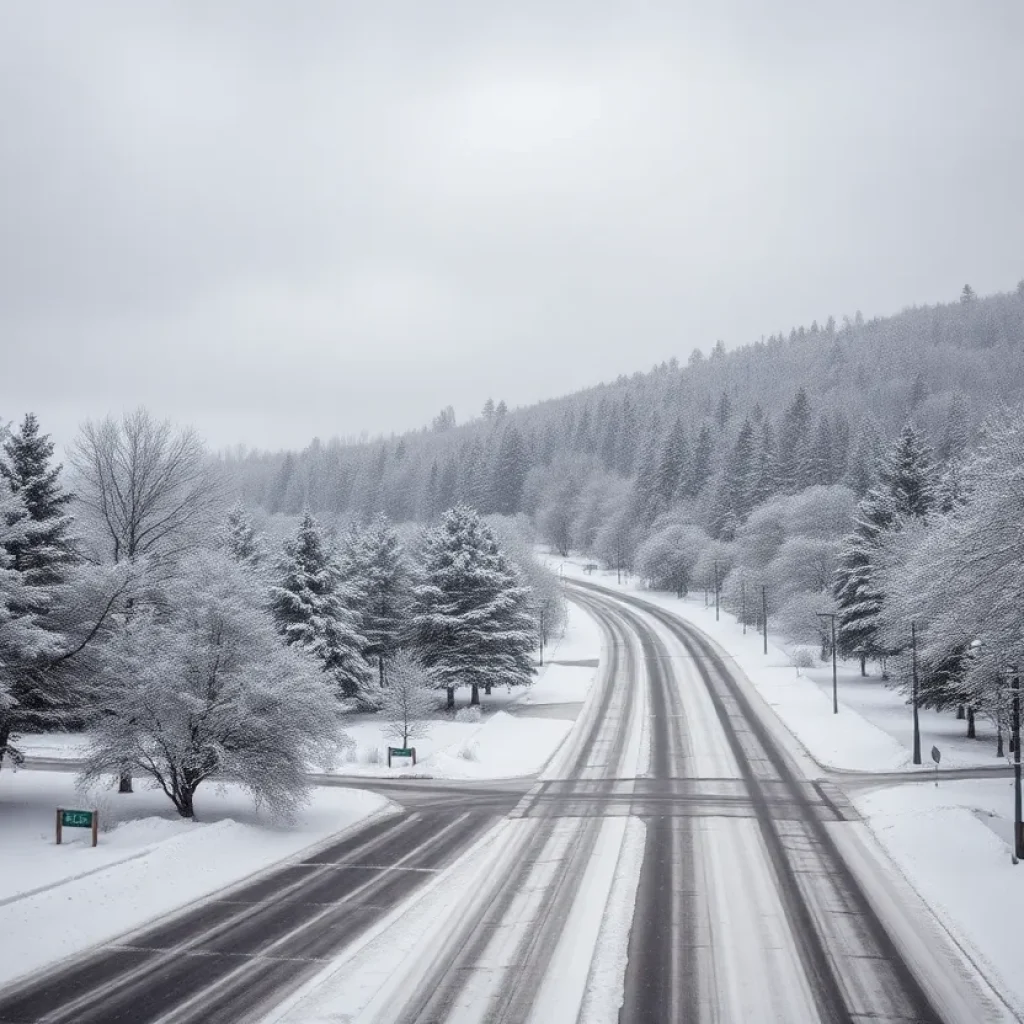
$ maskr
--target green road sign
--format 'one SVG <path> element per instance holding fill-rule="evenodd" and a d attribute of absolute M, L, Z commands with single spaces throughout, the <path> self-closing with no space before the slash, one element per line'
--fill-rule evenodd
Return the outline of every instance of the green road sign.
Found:
<path fill-rule="evenodd" d="M 71 810 L 63 809 L 61 812 L 61 823 L 62 827 L 71 827 L 92 828 L 93 824 L 93 812 L 82 810 Z"/>
<path fill-rule="evenodd" d="M 391 748 L 391 754 L 395 757 L 413 757 L 413 750 L 410 748 Z"/>

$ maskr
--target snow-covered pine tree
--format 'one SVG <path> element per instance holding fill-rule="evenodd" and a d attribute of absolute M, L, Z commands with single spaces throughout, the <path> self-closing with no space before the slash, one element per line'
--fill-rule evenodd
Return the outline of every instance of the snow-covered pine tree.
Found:
<path fill-rule="evenodd" d="M 229 511 L 223 537 L 223 544 L 227 554 L 238 563 L 250 569 L 259 569 L 265 561 L 267 556 L 266 544 L 262 535 L 258 533 L 251 517 L 243 505 L 239 502 Z"/>
<path fill-rule="evenodd" d="M 528 469 L 525 446 L 521 435 L 513 424 L 504 429 L 498 446 L 493 468 L 490 491 L 493 498 L 494 510 L 499 514 L 509 516 L 513 515 L 519 511 L 526 474 Z"/>
<path fill-rule="evenodd" d="M 26 573 L 18 571 L 9 550 L 27 542 L 31 521 L 21 494 L 11 494 L 9 485 L 0 479 L 0 763 L 8 750 L 17 756 L 13 741 L 22 729 L 51 724 L 54 709 L 35 669 L 41 657 L 56 653 L 57 637 L 40 625 L 38 610 L 47 606 L 42 589 L 30 585 Z"/>
<path fill-rule="evenodd" d="M 794 493 L 814 483 L 811 450 L 811 408 L 805 389 L 801 387 L 783 417 L 779 450 L 780 488 L 789 493 Z"/>
<path fill-rule="evenodd" d="M 685 430 L 681 419 L 677 417 L 661 445 L 655 477 L 655 491 L 663 508 L 667 508 L 676 498 L 689 467 L 689 448 Z"/>
<path fill-rule="evenodd" d="M 5 439 L 0 457 L 0 478 L 6 482 L 11 492 L 20 496 L 27 516 L 18 539 L 7 540 L 7 551 L 12 558 L 14 570 L 25 574 L 28 585 L 45 587 L 58 583 L 64 578 L 67 566 L 75 560 L 72 542 L 69 534 L 72 518 L 65 509 L 73 497 L 60 486 L 61 465 L 52 465 L 54 446 L 48 435 L 40 433 L 36 417 L 30 412 L 25 417 L 19 431 Z"/>
<path fill-rule="evenodd" d="M 411 598 L 411 568 L 397 533 L 385 515 L 380 515 L 370 526 L 348 538 L 343 563 L 343 580 L 358 594 L 359 628 L 365 640 L 363 654 L 367 661 L 376 666 L 379 686 L 386 686 L 389 661 L 396 655 L 408 630 L 408 617 Z"/>
<path fill-rule="evenodd" d="M 652 429 L 646 436 L 642 444 L 634 486 L 633 505 L 634 513 L 638 521 L 644 524 L 649 524 L 665 509 L 658 491 L 659 449 L 656 430 Z"/>
<path fill-rule="evenodd" d="M 415 604 L 411 630 L 419 657 L 438 687 L 446 689 L 449 709 L 454 707 L 455 687 L 468 684 L 472 689 L 471 704 L 478 704 L 480 686 L 528 684 L 533 671 L 531 655 L 536 631 L 528 610 L 528 592 L 504 557 L 493 536 L 475 510 L 461 506 L 446 512 L 437 528 L 428 531 L 424 539 L 420 583 L 414 588 Z"/>
<path fill-rule="evenodd" d="M 688 473 L 683 484 L 683 497 L 694 498 L 700 495 L 712 474 L 713 444 L 710 426 L 704 421 L 694 445 Z"/>
<path fill-rule="evenodd" d="M 748 418 L 742 426 L 726 467 L 715 501 L 712 524 L 714 536 L 727 541 L 734 539 L 736 530 L 746 519 L 752 507 L 751 497 L 755 475 L 755 455 L 753 426 Z"/>
<path fill-rule="evenodd" d="M 860 658 L 862 674 L 866 674 L 866 659 L 885 654 L 879 642 L 879 620 L 884 596 L 876 581 L 879 547 L 884 533 L 898 529 L 907 518 L 925 518 L 936 505 L 934 474 L 925 446 L 913 425 L 907 423 L 879 468 L 879 483 L 860 501 L 853 531 L 841 552 L 835 581 L 834 594 L 838 607 L 838 639 L 841 650 L 847 655 L 854 654 Z"/>
<path fill-rule="evenodd" d="M 751 504 L 752 508 L 761 505 L 774 495 L 778 490 L 777 469 L 777 453 L 774 430 L 769 417 L 764 417 L 761 423 L 752 477 Z"/>
<path fill-rule="evenodd" d="M 270 590 L 271 609 L 279 630 L 288 645 L 299 645 L 319 659 L 325 671 L 333 676 L 343 697 L 355 697 L 369 678 L 370 671 L 362 653 L 366 646 L 366 639 L 359 631 L 355 617 L 346 607 L 339 592 L 339 571 L 326 547 L 319 525 L 307 508 L 302 517 L 296 536 L 285 543 L 283 554 L 277 566 L 278 581 Z"/>

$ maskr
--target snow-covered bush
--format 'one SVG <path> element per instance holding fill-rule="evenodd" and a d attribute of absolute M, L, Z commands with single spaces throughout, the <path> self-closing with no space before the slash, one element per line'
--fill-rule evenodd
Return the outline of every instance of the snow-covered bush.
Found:
<path fill-rule="evenodd" d="M 791 664 L 795 667 L 804 669 L 813 667 L 816 662 L 816 653 L 814 649 L 805 645 L 801 645 L 791 648 Z"/>
<path fill-rule="evenodd" d="M 651 589 L 672 591 L 683 597 L 694 583 L 694 571 L 702 551 L 711 542 L 703 530 L 696 526 L 672 524 L 658 531 L 640 546 L 637 553 L 637 567 L 640 574 Z"/>
<path fill-rule="evenodd" d="M 477 724 L 481 722 L 482 718 L 481 708 L 478 706 L 468 706 L 457 711 L 454 717 L 456 722 L 463 723 Z"/>

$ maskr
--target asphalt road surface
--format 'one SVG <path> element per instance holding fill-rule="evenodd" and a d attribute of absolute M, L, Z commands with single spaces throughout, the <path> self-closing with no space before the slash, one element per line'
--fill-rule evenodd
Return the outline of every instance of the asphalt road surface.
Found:
<path fill-rule="evenodd" d="M 838 786 L 805 778 L 721 651 L 701 633 L 662 610 L 577 582 L 570 593 L 600 623 L 606 645 L 598 676 L 577 728 L 541 781 L 482 784 L 361 782 L 401 803 L 403 809 L 185 911 L 0 992 L 0 1023 L 193 1024 L 257 1020 L 501 821 L 503 866 L 486 880 L 469 910 L 451 922 L 431 956 L 396 987 L 394 999 L 377 1019 L 392 1024 L 499 1022 L 571 1023 L 551 1009 L 556 976 L 575 952 L 571 923 L 593 893 L 581 884 L 595 858 L 615 841 L 611 822 L 629 815 L 644 819 L 647 831 L 628 949 L 620 1024 L 767 1022 L 845 1024 L 974 1024 L 985 1019 L 985 1007 L 948 950 L 909 942 L 899 906 L 881 906 L 847 837 L 857 817 Z"/>

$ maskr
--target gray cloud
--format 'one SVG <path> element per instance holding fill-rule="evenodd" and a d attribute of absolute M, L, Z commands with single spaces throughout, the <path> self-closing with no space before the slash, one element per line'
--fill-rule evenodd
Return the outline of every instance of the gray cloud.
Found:
<path fill-rule="evenodd" d="M 969 5 L 918 0 L 900 5 L 716 5 L 580 3 L 409 3 L 10 4 L 0 45 L 0 415 L 12 419 L 30 408 L 65 442 L 80 419 L 144 402 L 160 414 L 195 423 L 214 444 L 300 445 L 311 437 L 416 427 L 446 403 L 471 416 L 489 394 L 515 405 L 564 392 L 723 340 L 730 345 L 832 313 L 877 312 L 953 298 L 966 280 L 981 292 L 1012 287 L 1024 273 L 1024 117 L 1024 9 L 1014 0 Z"/>

